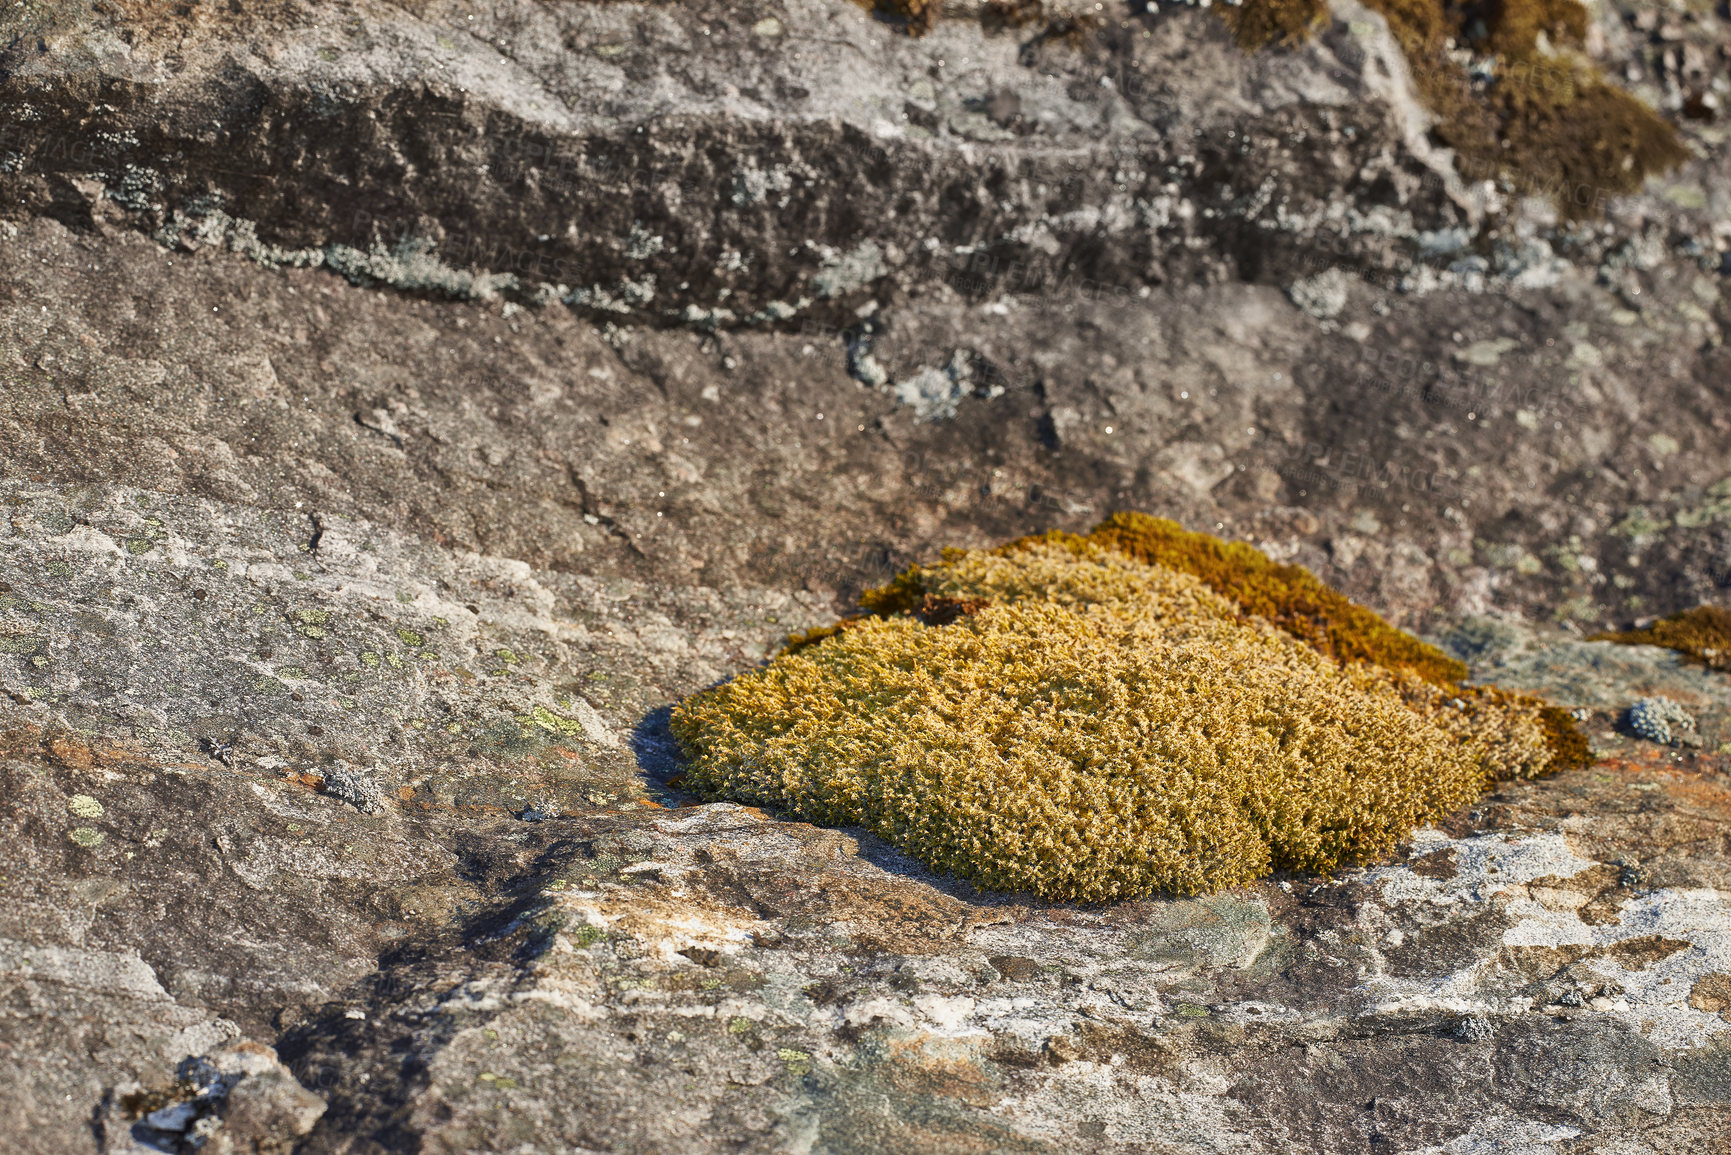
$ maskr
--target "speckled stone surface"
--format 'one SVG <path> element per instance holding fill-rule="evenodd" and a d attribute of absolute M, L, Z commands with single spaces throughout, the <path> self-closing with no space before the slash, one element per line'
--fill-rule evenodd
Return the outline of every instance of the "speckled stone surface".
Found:
<path fill-rule="evenodd" d="M 127 1094 L 171 1094 L 180 1060 L 237 1041 L 265 1042 L 329 1107 L 304 1141 L 310 1150 L 417 1143 L 429 1150 L 819 1150 L 1279 1150 L 1357 1150 L 1383 1136 L 1407 1150 L 1508 1140 L 1590 1151 L 1598 1139 L 1707 1151 L 1726 1133 L 1727 1028 L 1716 992 L 1731 967 L 1725 900 L 1726 757 L 1620 735 L 1614 708 L 1588 718 L 1606 760 L 1591 769 L 1505 789 L 1443 830 L 1421 830 L 1399 860 L 1332 879 L 1282 878 L 1210 898 L 1075 909 L 991 895 L 930 875 L 880 843 L 669 792 L 664 703 L 760 656 L 786 631 L 825 619 L 809 593 L 656 589 L 453 552 L 366 522 L 279 517 L 142 491 L 19 484 L 4 489 L 7 647 L 0 678 L 9 699 L 6 955 L 13 1086 L 56 1144 L 97 1132 L 109 1150 L 165 1138 L 125 1110 Z M 1477 621 L 1451 636 L 1485 671 L 1589 709 L 1650 688 L 1695 694 L 1709 736 L 1725 733 L 1727 691 L 1660 650 L 1576 642 Z M 337 769 L 375 780 L 386 802 L 370 815 L 330 795 Z"/>

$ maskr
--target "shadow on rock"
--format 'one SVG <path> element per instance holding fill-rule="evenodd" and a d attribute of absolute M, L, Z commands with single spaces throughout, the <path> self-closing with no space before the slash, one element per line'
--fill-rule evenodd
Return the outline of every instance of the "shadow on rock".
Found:
<path fill-rule="evenodd" d="M 671 730 L 672 705 L 666 705 L 651 711 L 638 720 L 630 735 L 630 747 L 640 775 L 653 799 L 667 806 L 690 805 L 697 801 L 696 796 L 680 790 L 676 782 L 689 767 Z"/>

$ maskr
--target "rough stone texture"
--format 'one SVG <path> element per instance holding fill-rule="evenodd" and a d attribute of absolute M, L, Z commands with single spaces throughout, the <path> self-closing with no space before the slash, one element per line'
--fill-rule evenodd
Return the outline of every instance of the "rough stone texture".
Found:
<path fill-rule="evenodd" d="M 6 960 L 13 1086 L 48 1151 L 88 1139 L 95 1104 L 102 1143 L 159 1137 L 124 1107 L 142 1089 L 171 1101 L 177 1063 L 238 1037 L 270 1042 L 299 1081 L 329 1101 L 305 1148 L 582 1149 L 1060 1150 L 1369 1149 L 1379 1135 L 1399 1151 L 1513 1133 L 1530 1142 L 1668 1136 L 1655 1150 L 1708 1150 L 1726 1134 L 1727 1028 L 1692 994 L 1731 967 L 1731 924 L 1724 914 L 1727 760 L 1618 735 L 1614 705 L 1587 723 L 1610 757 L 1597 768 L 1506 789 L 1444 831 L 1423 831 L 1401 861 L 1329 880 L 1285 878 L 1211 898 L 1081 910 L 989 895 L 928 875 L 882 844 L 725 805 L 688 806 L 659 782 L 672 767 L 659 705 L 824 616 L 812 595 L 601 581 L 443 549 L 384 527 L 332 517 L 313 546 L 304 521 L 142 490 L 23 484 L 6 489 L 8 775 Z M 1659 650 L 1544 639 L 1504 622 L 1465 625 L 1444 641 L 1506 679 L 1592 706 L 1641 686 L 1689 696 L 1713 742 L 1731 735 L 1731 688 Z M 319 790 L 338 761 L 369 769 L 392 800 L 372 816 Z M 43 1033 L 70 1014 L 94 1025 L 72 1042 Z"/>
<path fill-rule="evenodd" d="M 1697 158 L 1585 224 L 1458 177 L 1428 145 L 1373 19 L 1353 5 L 1308 48 L 1246 59 L 1201 10 L 1106 11 L 1096 34 L 989 33 L 965 4 L 919 41 L 896 35 L 852 4 L 26 4 L 0 15 L 0 298 L 0 1086 L 18 1151 L 483 1151 L 1718 1152 L 1731 1140 L 1731 682 L 1660 650 L 1584 641 L 1592 630 L 1713 600 L 1731 586 L 1731 363 L 1724 352 L 1727 155 L 1714 120 L 1682 121 Z M 831 620 L 861 587 L 938 548 L 1089 521 L 1117 506 L 1158 511 L 1290 557 L 1455 651 L 1482 677 L 1582 709 L 1599 766 L 1502 791 L 1365 871 L 1278 879 L 1211 898 L 1078 909 L 971 891 L 869 839 L 681 796 L 664 717 L 672 700 L 761 660 L 787 633 Z M 1725 79 L 1722 16 L 1601 6 L 1594 41 L 1604 65 L 1672 113 Z M 1697 718 L 1700 745 L 1661 748 L 1628 730 L 1628 706 L 1663 694 Z"/>

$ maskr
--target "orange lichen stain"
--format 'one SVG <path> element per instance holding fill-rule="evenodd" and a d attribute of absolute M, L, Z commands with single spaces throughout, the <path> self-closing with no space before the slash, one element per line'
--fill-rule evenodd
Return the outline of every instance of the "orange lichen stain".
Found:
<path fill-rule="evenodd" d="M 54 738 L 47 743 L 48 751 L 57 762 L 70 769 L 87 770 L 91 768 L 93 761 L 93 750 L 87 745 L 62 738 Z"/>
<path fill-rule="evenodd" d="M 1615 773 L 1634 773 L 1649 774 L 1656 765 L 1671 765 L 1671 750 L 1666 747 L 1659 747 L 1646 744 L 1641 747 L 1602 758 L 1596 763 L 1596 767 Z"/>
<path fill-rule="evenodd" d="M 978 1064 L 974 1046 L 965 1041 L 949 1040 L 922 1033 L 910 1036 L 884 1039 L 884 1082 L 911 1094 L 936 1096 L 977 1106 L 987 1106 L 996 1099 L 995 1080 Z"/>
<path fill-rule="evenodd" d="M 1716 784 L 1698 779 L 1688 779 L 1665 784 L 1664 792 L 1668 796 L 1694 809 L 1705 812 L 1709 816 L 1731 822 L 1731 791 Z"/>

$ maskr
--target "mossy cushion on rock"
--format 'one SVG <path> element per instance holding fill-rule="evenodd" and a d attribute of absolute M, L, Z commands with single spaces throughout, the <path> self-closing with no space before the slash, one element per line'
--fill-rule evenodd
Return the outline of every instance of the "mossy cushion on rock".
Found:
<path fill-rule="evenodd" d="M 1604 640 L 1634 645 L 1653 645 L 1675 650 L 1707 668 L 1731 673 L 1731 610 L 1711 605 L 1703 605 L 1655 622 L 1647 628 L 1595 635 L 1591 640 Z"/>
<path fill-rule="evenodd" d="M 706 796 L 764 805 L 815 823 L 865 826 L 931 866 L 989 887 L 1097 903 L 1145 894 L 1208 892 L 1280 869 L 1322 870 L 1383 855 L 1416 826 L 1471 801 L 1497 776 L 1543 765 L 1548 756 L 1542 731 L 1528 714 L 1494 702 L 1453 704 L 1409 672 L 1332 659 L 1213 590 L 1196 575 L 1145 563 L 1099 543 L 1025 541 L 1004 552 L 955 552 L 879 591 L 878 604 L 920 596 L 905 611 L 851 620 L 821 637 L 800 639 L 766 666 L 695 696 L 674 709 L 673 729 L 691 762 L 687 783 Z"/>

